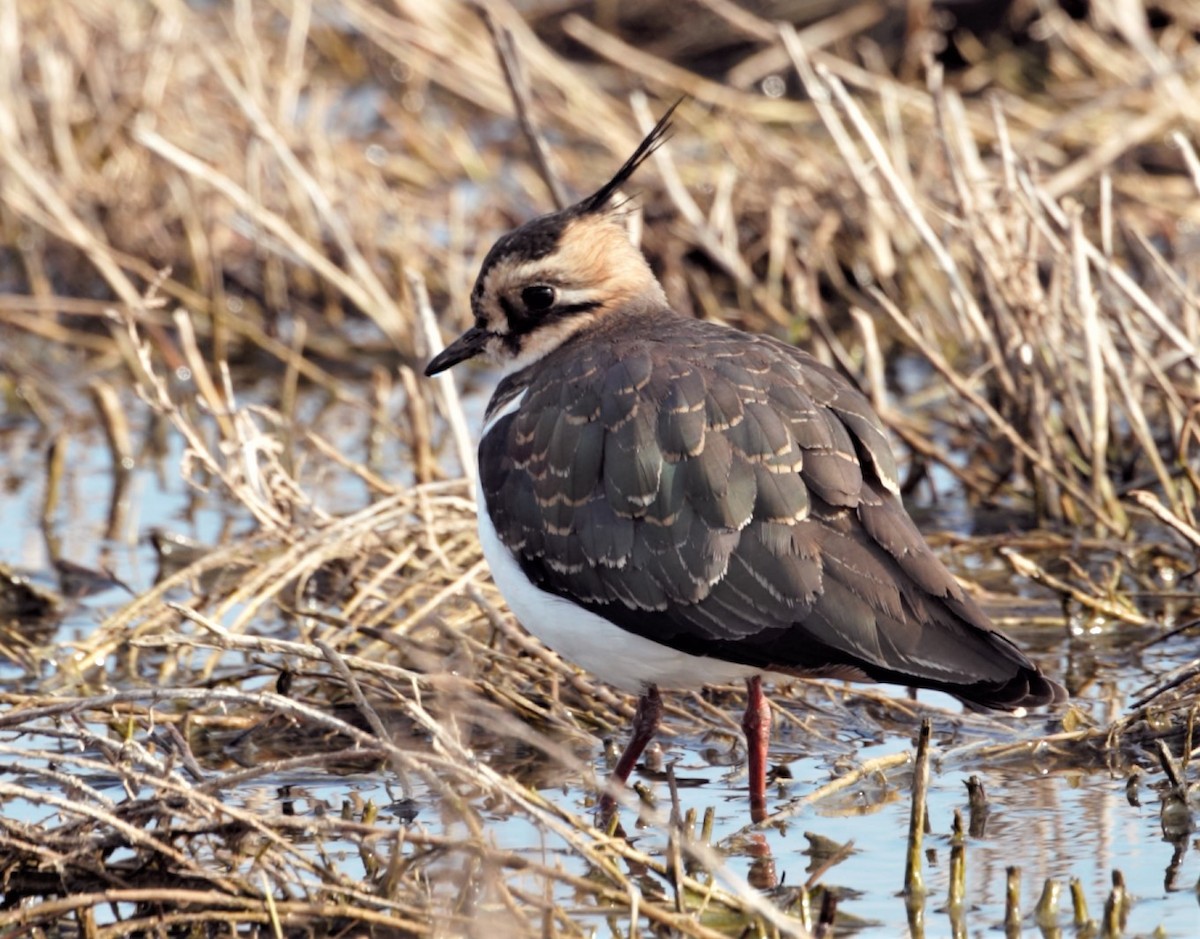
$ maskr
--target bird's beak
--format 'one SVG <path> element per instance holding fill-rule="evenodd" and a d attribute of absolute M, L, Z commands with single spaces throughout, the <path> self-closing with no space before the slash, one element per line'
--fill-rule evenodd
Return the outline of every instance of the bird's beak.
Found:
<path fill-rule="evenodd" d="M 426 367 L 425 372 L 426 377 L 435 375 L 461 362 L 471 358 L 483 352 L 490 334 L 487 330 L 476 327 L 471 327 L 433 358 Z"/>

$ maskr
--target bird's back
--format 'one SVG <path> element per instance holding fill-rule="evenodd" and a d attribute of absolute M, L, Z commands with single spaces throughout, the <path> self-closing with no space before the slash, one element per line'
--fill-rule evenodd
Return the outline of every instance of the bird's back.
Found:
<path fill-rule="evenodd" d="M 1051 703 L 1066 696 L 987 620 L 929 548 L 899 501 L 894 458 L 882 428 L 865 398 L 837 373 L 787 344 L 657 310 L 611 313 L 501 384 L 489 409 L 490 419 L 480 449 L 480 481 L 489 520 L 527 578 L 542 591 L 570 601 L 630 632 L 677 651 L 790 674 L 870 679 L 944 690 L 972 705 L 1006 709 Z"/>

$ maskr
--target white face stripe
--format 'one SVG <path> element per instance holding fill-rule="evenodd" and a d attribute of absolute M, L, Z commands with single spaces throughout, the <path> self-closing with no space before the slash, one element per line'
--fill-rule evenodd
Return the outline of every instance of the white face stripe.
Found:
<path fill-rule="evenodd" d="M 499 336 L 491 341 L 488 354 L 504 376 L 521 370 L 541 360 L 575 333 L 594 322 L 597 314 L 590 312 L 571 315 L 540 327 L 521 337 L 521 350 L 514 355 Z"/>
<path fill-rule="evenodd" d="M 603 302 L 603 293 L 595 289 L 575 288 L 575 289 L 565 287 L 556 289 L 556 302 L 559 306 L 566 307 L 576 306 L 580 304 L 598 302 Z"/>
<path fill-rule="evenodd" d="M 650 306 L 666 306 L 666 297 L 641 251 L 631 243 L 624 226 L 609 215 L 577 217 L 564 226 L 553 252 L 534 259 L 522 259 L 516 245 L 489 268 L 473 290 L 473 311 L 490 332 L 502 335 L 510 330 L 502 298 L 510 304 L 519 303 L 522 289 L 544 283 L 557 289 L 559 305 L 569 306 L 591 302 L 612 310 L 639 300 L 648 301 Z M 505 354 L 502 348 L 496 350 L 497 360 Z"/>
<path fill-rule="evenodd" d="M 628 632 L 599 616 L 579 607 L 569 601 L 539 589 L 525 576 L 511 552 L 501 541 L 490 518 L 481 486 L 477 481 L 478 526 L 482 548 L 496 584 L 517 619 L 531 633 L 559 655 L 611 685 L 627 692 L 642 694 L 650 685 L 678 689 L 695 689 L 707 684 L 718 684 L 764 674 L 761 669 L 683 653 Z"/>
<path fill-rule="evenodd" d="M 505 259 L 496 264 L 485 277 L 481 296 L 489 330 L 501 334 L 509 332 L 507 320 L 497 298 L 534 284 L 544 283 L 557 287 L 559 278 L 556 265 L 552 256 L 514 264 Z"/>

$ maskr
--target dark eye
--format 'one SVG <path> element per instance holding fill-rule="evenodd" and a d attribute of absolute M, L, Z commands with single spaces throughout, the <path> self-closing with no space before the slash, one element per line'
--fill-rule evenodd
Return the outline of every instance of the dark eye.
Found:
<path fill-rule="evenodd" d="M 556 299 L 556 292 L 554 288 L 548 285 L 539 284 L 526 287 L 522 290 L 521 297 L 523 304 L 529 312 L 542 312 L 552 307 Z"/>

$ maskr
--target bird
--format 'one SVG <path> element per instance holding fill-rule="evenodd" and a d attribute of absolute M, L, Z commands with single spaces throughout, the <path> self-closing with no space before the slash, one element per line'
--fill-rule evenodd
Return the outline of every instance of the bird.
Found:
<path fill-rule="evenodd" d="M 947 692 L 972 709 L 1015 711 L 1063 702 L 1067 693 L 1000 632 L 930 548 L 901 501 L 897 464 L 882 422 L 863 393 L 834 368 L 778 338 L 675 313 L 643 252 L 630 241 L 620 189 L 667 137 L 676 102 L 600 189 L 567 208 L 534 218 L 500 237 L 486 254 L 469 298 L 474 323 L 426 364 L 427 377 L 482 355 L 501 375 L 484 413 L 476 478 L 479 539 L 495 584 L 516 618 L 549 648 L 603 681 L 638 696 L 631 734 L 599 805 L 609 811 L 663 717 L 662 691 L 745 680 L 748 701 L 744 716 L 751 819 L 766 819 L 766 771 L 771 719 L 762 680 L 773 675 L 872 681 Z"/>

